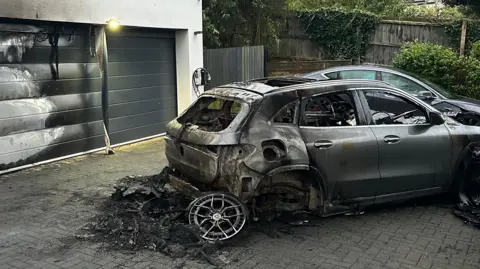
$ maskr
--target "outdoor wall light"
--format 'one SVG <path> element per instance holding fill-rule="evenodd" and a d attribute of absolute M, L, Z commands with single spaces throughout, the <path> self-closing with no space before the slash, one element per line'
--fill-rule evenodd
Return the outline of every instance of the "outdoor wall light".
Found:
<path fill-rule="evenodd" d="M 111 19 L 107 21 L 107 27 L 111 30 L 117 30 L 119 28 L 120 24 L 119 20 Z"/>

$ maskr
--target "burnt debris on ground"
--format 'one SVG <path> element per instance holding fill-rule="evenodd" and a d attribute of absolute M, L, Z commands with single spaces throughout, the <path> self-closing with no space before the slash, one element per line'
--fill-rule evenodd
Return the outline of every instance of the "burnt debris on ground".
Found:
<path fill-rule="evenodd" d="M 475 161 L 468 171 L 465 179 L 460 186 L 459 190 L 460 202 L 453 207 L 453 212 L 456 216 L 477 227 L 480 228 L 480 162 L 478 161 L 480 154 L 480 150 L 473 153 L 475 154 L 474 159 Z"/>
<path fill-rule="evenodd" d="M 106 200 L 97 208 L 99 214 L 93 218 L 77 233 L 76 238 L 92 242 L 101 243 L 108 249 L 119 250 L 137 250 L 146 249 L 160 252 L 173 258 L 181 258 L 186 256 L 204 258 L 210 263 L 216 265 L 223 265 L 229 261 L 225 259 L 225 253 L 220 253 L 220 244 L 207 242 L 200 237 L 197 227 L 188 224 L 185 217 L 185 211 L 191 200 L 167 183 L 167 174 L 165 170 L 161 174 L 150 176 L 130 176 L 119 180 L 115 186 L 115 190 L 110 199 Z"/>

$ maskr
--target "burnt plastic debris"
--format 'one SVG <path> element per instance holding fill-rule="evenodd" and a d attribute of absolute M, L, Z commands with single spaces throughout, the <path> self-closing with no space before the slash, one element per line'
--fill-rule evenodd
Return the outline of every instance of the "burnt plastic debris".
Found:
<path fill-rule="evenodd" d="M 167 171 L 163 170 L 161 174 L 150 176 L 130 176 L 119 180 L 114 186 L 115 190 L 110 198 L 98 207 L 99 214 L 94 217 L 77 233 L 75 238 L 97 243 L 102 243 L 105 248 L 117 250 L 135 250 L 146 249 L 160 252 L 172 258 L 197 257 L 209 262 L 218 258 L 214 257 L 218 251 L 206 256 L 204 249 L 206 246 L 210 247 L 211 243 L 206 242 L 201 238 L 197 227 L 188 224 L 185 217 L 185 211 L 192 199 L 177 191 L 167 183 Z"/>
<path fill-rule="evenodd" d="M 459 192 L 460 202 L 453 207 L 453 213 L 467 222 L 479 228 L 480 228 L 480 163 L 478 162 L 480 154 L 480 149 L 476 149 L 472 152 L 474 161 L 471 165 L 469 170 L 464 180 L 459 188 Z"/>

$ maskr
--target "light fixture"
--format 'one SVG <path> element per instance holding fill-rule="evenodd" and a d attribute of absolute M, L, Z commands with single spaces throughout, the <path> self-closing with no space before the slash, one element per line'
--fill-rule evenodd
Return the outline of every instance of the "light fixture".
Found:
<path fill-rule="evenodd" d="M 120 24 L 119 20 L 111 19 L 107 21 L 107 27 L 112 30 L 115 30 L 119 28 Z"/>

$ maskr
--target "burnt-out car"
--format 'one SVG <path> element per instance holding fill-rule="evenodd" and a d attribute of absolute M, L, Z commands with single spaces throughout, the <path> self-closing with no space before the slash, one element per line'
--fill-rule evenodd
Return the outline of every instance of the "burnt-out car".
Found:
<path fill-rule="evenodd" d="M 316 81 L 299 78 L 269 78 L 242 83 L 236 83 L 218 87 L 204 93 L 183 113 L 167 125 L 166 153 L 172 178 L 177 181 L 189 183 L 200 192 L 189 208 L 189 222 L 199 226 L 203 237 L 210 240 L 225 240 L 237 234 L 244 226 L 248 215 L 260 216 L 264 210 L 291 211 L 306 210 L 322 216 L 358 212 L 365 206 L 446 192 L 456 187 L 463 177 L 468 161 L 472 159 L 472 150 L 480 141 L 480 127 L 464 125 L 444 116 L 434 108 L 419 99 L 384 82 L 363 80 Z M 395 106 L 388 106 L 385 100 L 392 100 Z"/>

